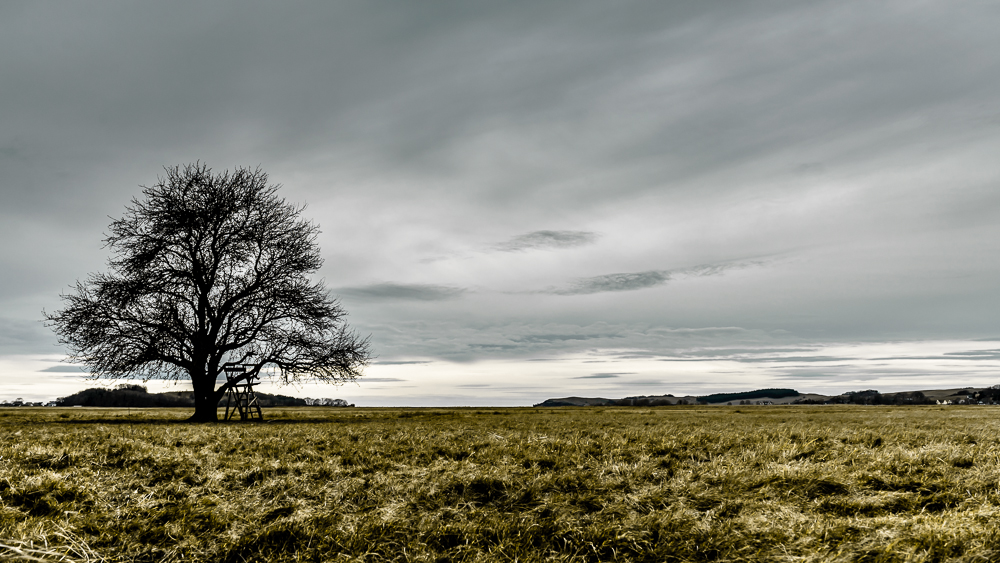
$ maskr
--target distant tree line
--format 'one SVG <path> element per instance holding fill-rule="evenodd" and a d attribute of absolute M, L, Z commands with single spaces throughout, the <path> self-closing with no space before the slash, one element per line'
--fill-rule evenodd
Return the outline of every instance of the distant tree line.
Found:
<path fill-rule="evenodd" d="M 611 400 L 611 404 L 618 406 L 655 406 L 701 404 L 714 404 L 737 401 L 744 401 L 739 404 L 752 404 L 748 402 L 757 399 L 776 399 L 799 396 L 799 392 L 793 389 L 779 388 L 769 388 L 743 392 L 718 393 L 695 397 L 688 399 L 683 398 L 677 399 L 672 395 L 627 397 L 623 399 L 617 399 Z"/>
<path fill-rule="evenodd" d="M 614 406 L 661 406 L 676 405 L 685 405 L 689 402 L 684 399 L 674 399 L 672 395 L 666 395 L 662 396 L 648 396 L 630 397 L 622 399 L 614 399 L 609 403 Z"/>
<path fill-rule="evenodd" d="M 799 396 L 799 392 L 793 389 L 779 388 L 769 388 L 745 392 L 727 393 L 718 393 L 697 397 L 698 402 L 711 404 L 743 400 L 763 399 L 764 398 L 776 399 Z"/>
<path fill-rule="evenodd" d="M 134 384 L 121 384 L 112 389 L 94 388 L 87 389 L 66 397 L 55 400 L 55 406 L 114 407 L 148 408 L 167 407 L 192 407 L 195 403 L 195 397 L 192 391 L 149 393 L 145 386 Z M 257 398 L 262 407 L 330 406 L 354 406 L 341 399 L 306 399 L 256 392 Z M 225 397 L 218 402 L 220 407 L 225 407 Z"/>
<path fill-rule="evenodd" d="M 846 404 L 869 405 L 916 405 L 935 404 L 936 400 L 928 398 L 920 391 L 881 394 L 876 390 L 870 389 L 861 391 L 851 391 L 823 400 L 805 399 L 794 402 L 798 404 Z"/>

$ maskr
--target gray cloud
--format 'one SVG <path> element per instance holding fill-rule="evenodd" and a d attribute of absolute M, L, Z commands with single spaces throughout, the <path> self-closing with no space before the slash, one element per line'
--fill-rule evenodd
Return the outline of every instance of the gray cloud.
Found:
<path fill-rule="evenodd" d="M 462 288 L 449 286 L 426 284 L 412 284 L 380 283 L 365 286 L 337 288 L 336 292 L 356 299 L 376 301 L 387 300 L 432 301 L 439 301 L 459 298 L 466 290 Z"/>
<path fill-rule="evenodd" d="M 833 371 L 814 371 L 796 370 L 776 375 L 780 379 L 808 379 L 824 380 L 837 379 L 840 373 Z"/>
<path fill-rule="evenodd" d="M 89 373 L 86 367 L 69 365 L 55 365 L 37 371 L 43 372 L 66 373 L 74 373 L 78 374 L 85 373 Z"/>
<path fill-rule="evenodd" d="M 514 338 L 515 341 L 529 343 L 542 343 L 591 340 L 596 339 L 618 338 L 620 335 L 615 334 L 532 334 Z"/>
<path fill-rule="evenodd" d="M 606 292 L 631 291 L 659 286 L 680 277 L 703 277 L 723 275 L 729 271 L 764 265 L 764 260 L 737 261 L 698 265 L 693 267 L 673 270 L 653 270 L 630 273 L 617 273 L 577 279 L 569 287 L 546 290 L 549 293 L 560 295 L 582 295 Z"/>
<path fill-rule="evenodd" d="M 559 295 L 584 295 L 603 292 L 624 291 L 630 291 L 658 286 L 663 284 L 671 279 L 669 271 L 646 271 L 634 273 L 617 273 L 578 279 L 568 288 L 551 290 L 550 292 Z"/>
<path fill-rule="evenodd" d="M 595 373 L 591 375 L 581 376 L 575 377 L 572 379 L 605 379 L 618 378 L 624 375 L 635 375 L 635 372 L 618 372 L 616 373 Z"/>
<path fill-rule="evenodd" d="M 533 249 L 548 249 L 571 248 L 591 244 L 596 241 L 597 237 L 595 233 L 587 231 L 566 231 L 540 230 L 517 236 L 504 243 L 500 244 L 496 248 L 502 251 L 521 251 Z"/>
<path fill-rule="evenodd" d="M 714 348 L 699 350 L 693 350 L 685 352 L 684 358 L 688 358 L 692 357 L 712 360 L 719 359 L 726 359 L 748 355 L 753 355 L 770 354 L 774 355 L 795 354 L 801 354 L 818 351 L 816 348 L 784 347 L 778 348 L 760 347 L 758 348 Z"/>
<path fill-rule="evenodd" d="M 751 357 L 731 358 L 736 361 L 746 363 L 798 363 L 821 362 L 837 362 L 856 359 L 854 358 L 827 356 L 780 356 L 778 357 Z"/>
<path fill-rule="evenodd" d="M 729 271 L 754 267 L 762 266 L 768 263 L 764 260 L 752 260 L 748 261 L 741 261 L 700 265 L 685 269 L 673 271 L 672 274 L 694 277 L 701 277 L 721 275 Z"/>
<path fill-rule="evenodd" d="M 661 379 L 639 379 L 635 380 L 628 380 L 615 384 L 620 387 L 641 386 L 657 386 L 666 387 L 666 382 Z"/>
<path fill-rule="evenodd" d="M 14 354 L 35 353 L 51 353 L 57 350 L 52 346 L 52 337 L 48 330 L 43 327 L 42 323 L 37 320 L 20 319 L 5 317 L 0 317 L 0 353 Z"/>
<path fill-rule="evenodd" d="M 514 352 L 522 348 L 515 344 L 504 344 L 482 343 L 470 343 L 465 346 L 470 349 L 478 351 L 491 351 L 495 352 L 502 351 Z"/>
<path fill-rule="evenodd" d="M 1000 359 L 1000 349 L 994 349 L 992 350 L 979 350 L 955 352 L 949 352 L 944 354 L 944 356 L 951 357 L 956 357 L 961 359 L 980 360 L 993 360 Z"/>
<path fill-rule="evenodd" d="M 941 355 L 925 356 L 893 356 L 872 358 L 872 361 L 912 360 L 968 360 L 977 361 L 1000 360 L 1000 350 L 972 350 L 974 351 L 947 352 Z"/>

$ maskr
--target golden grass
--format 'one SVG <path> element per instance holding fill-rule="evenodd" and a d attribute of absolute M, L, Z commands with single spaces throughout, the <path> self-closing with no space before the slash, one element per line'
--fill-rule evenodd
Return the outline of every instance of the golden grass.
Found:
<path fill-rule="evenodd" d="M 181 422 L 187 411 L 164 409 L 0 409 L 0 559 L 62 561 L 988 561 L 1000 559 L 1000 410 L 988 407 L 821 407 L 721 407 L 497 409 L 270 409 L 265 424 L 192 425 Z"/>

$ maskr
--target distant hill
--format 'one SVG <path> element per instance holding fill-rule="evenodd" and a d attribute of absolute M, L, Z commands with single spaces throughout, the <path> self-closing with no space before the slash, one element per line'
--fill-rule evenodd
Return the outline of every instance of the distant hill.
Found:
<path fill-rule="evenodd" d="M 616 402 L 610 399 L 598 398 L 566 397 L 567 398 L 549 399 L 541 403 L 533 406 L 540 407 L 575 406 L 608 406 L 612 405 Z"/>
<path fill-rule="evenodd" d="M 637 396 L 618 399 L 573 397 L 549 399 L 534 406 L 539 407 L 580 406 L 656 406 L 701 404 L 706 405 L 743 405 L 834 404 L 883 405 L 958 404 L 1000 404 L 1000 385 L 986 388 L 966 387 L 946 389 L 881 393 L 876 390 L 851 391 L 836 395 L 824 395 L 812 393 L 801 393 L 793 389 L 776 388 L 732 393 L 717 393 L 708 395 L 675 397 L 671 395 Z"/>
<path fill-rule="evenodd" d="M 681 404 L 692 404 L 696 401 L 694 397 L 676 398 L 670 395 L 652 397 L 629 397 L 622 399 L 572 397 L 549 399 L 533 406 L 538 407 L 586 406 L 655 406 Z"/>
<path fill-rule="evenodd" d="M 138 385 L 129 385 L 125 384 L 113 389 L 90 388 L 56 400 L 57 406 L 116 407 L 147 408 L 164 407 L 194 407 L 194 397 L 191 391 L 157 393 L 148 393 L 145 387 Z M 259 404 L 263 407 L 292 406 L 307 406 L 306 400 L 287 396 L 256 392 Z M 225 396 L 220 402 L 219 406 L 225 407 Z"/>

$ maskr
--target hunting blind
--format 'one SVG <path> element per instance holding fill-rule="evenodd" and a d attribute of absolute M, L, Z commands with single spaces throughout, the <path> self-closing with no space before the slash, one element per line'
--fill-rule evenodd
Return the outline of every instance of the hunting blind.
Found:
<path fill-rule="evenodd" d="M 223 367 L 228 382 L 232 384 L 227 391 L 225 420 L 229 420 L 238 413 L 241 420 L 263 420 L 262 412 L 256 395 L 252 387 L 260 382 L 259 373 L 248 370 L 249 366 L 242 364 L 230 364 Z"/>

